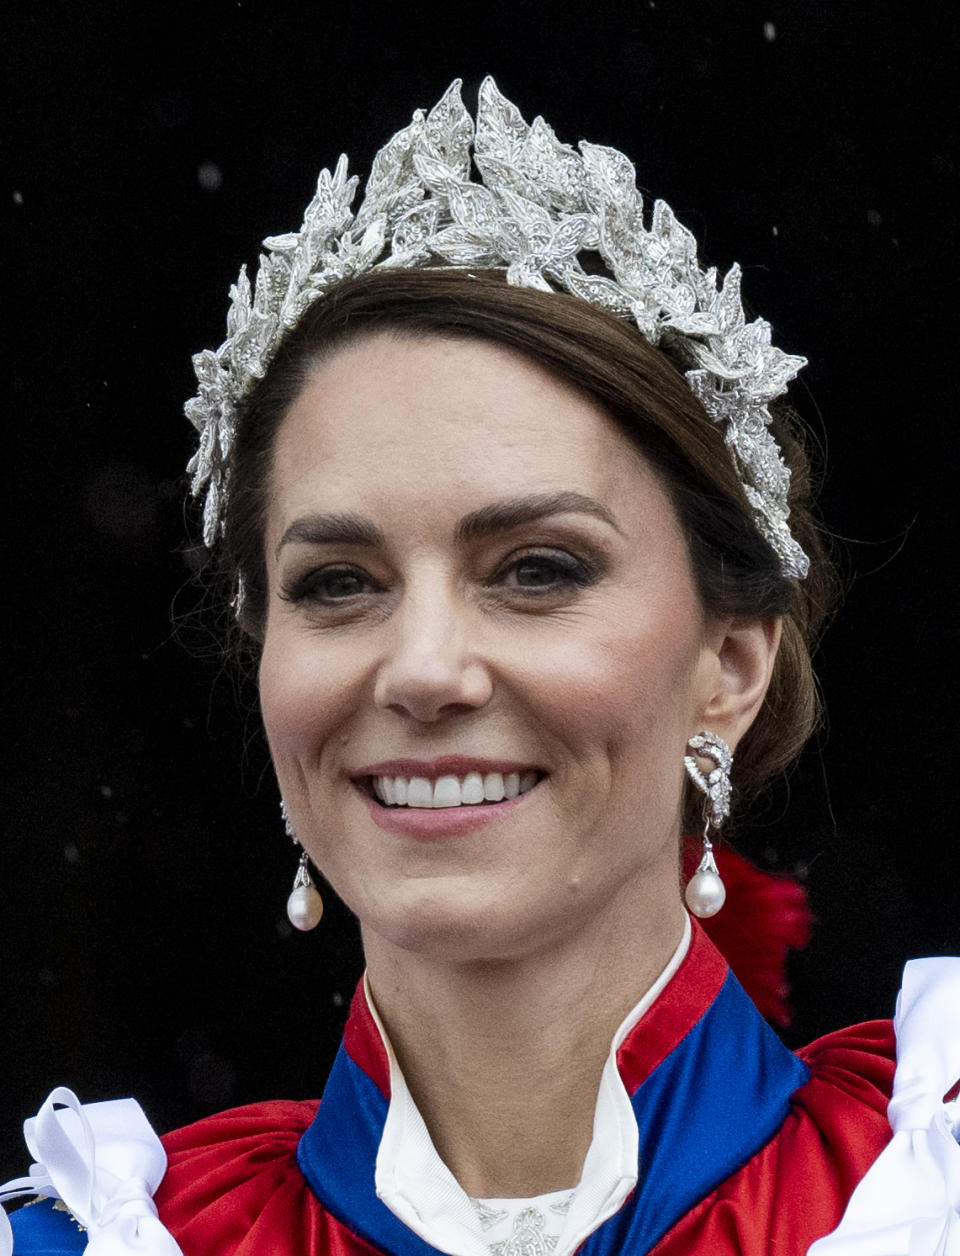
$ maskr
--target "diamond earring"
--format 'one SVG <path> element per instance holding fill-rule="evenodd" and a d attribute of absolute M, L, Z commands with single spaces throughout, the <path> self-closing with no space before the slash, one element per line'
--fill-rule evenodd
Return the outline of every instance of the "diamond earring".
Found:
<path fill-rule="evenodd" d="M 310 931 L 319 924 L 323 913 L 323 901 L 310 875 L 307 851 L 302 850 L 292 889 L 287 901 L 286 909 L 288 918 L 291 924 L 300 931 Z M 285 803 L 281 802 L 281 813 L 287 834 L 295 844 L 300 845 L 288 818 Z"/>
<path fill-rule="evenodd" d="M 723 738 L 708 730 L 689 739 L 686 747 L 695 753 L 684 756 L 684 763 L 691 780 L 705 796 L 704 803 L 705 822 L 703 834 L 703 854 L 697 869 L 685 888 L 685 901 L 691 912 L 699 918 L 708 918 L 719 912 L 725 901 L 726 891 L 715 861 L 710 834 L 711 827 L 717 831 L 730 813 L 732 752 Z M 712 760 L 716 765 L 705 777 L 693 754 Z"/>

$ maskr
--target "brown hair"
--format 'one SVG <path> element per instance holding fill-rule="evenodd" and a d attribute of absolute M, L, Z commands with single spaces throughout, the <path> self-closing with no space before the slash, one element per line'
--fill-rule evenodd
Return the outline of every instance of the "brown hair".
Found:
<path fill-rule="evenodd" d="M 346 280 L 310 307 L 282 343 L 268 371 L 241 409 L 231 461 L 222 555 L 223 575 L 233 590 L 242 576 L 245 597 L 240 626 L 255 653 L 262 638 L 266 614 L 265 519 L 274 437 L 289 408 L 321 360 L 358 337 L 389 329 L 407 336 L 472 337 L 499 343 L 521 352 L 600 403 L 662 475 L 687 537 L 695 577 L 704 608 L 717 616 L 783 616 L 783 635 L 771 683 L 761 712 L 738 746 L 734 778 L 738 791 L 752 793 L 794 759 L 817 723 L 820 710 L 810 654 L 834 598 L 835 578 L 811 512 L 809 466 L 790 410 L 776 408 L 771 429 L 791 470 L 790 529 L 811 560 L 809 577 L 801 583 L 784 577 L 776 554 L 758 531 L 719 427 L 709 419 L 685 381 L 682 342 L 650 346 L 631 324 L 574 297 L 507 285 L 501 272 L 471 273 L 425 269 L 376 272 Z M 698 828 L 701 800 L 689 795 L 683 820 L 689 828 Z"/>

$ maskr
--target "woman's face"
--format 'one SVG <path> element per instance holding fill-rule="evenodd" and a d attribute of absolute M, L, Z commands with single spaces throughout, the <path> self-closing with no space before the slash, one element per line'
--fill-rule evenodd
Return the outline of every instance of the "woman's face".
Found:
<path fill-rule="evenodd" d="M 276 771 L 294 828 L 312 859 L 369 931 L 402 948 L 466 959 L 516 958 L 613 919 L 678 920 L 677 847 L 685 742 L 700 728 L 721 673 L 716 635 L 696 595 L 683 534 L 659 478 L 599 406 L 521 356 L 484 341 L 373 336 L 343 349 L 318 369 L 278 432 L 268 503 L 268 612 L 260 678 L 262 709 Z"/>

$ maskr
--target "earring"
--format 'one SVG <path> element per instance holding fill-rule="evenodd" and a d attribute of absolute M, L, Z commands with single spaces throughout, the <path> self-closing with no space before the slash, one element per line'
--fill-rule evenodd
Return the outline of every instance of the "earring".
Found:
<path fill-rule="evenodd" d="M 322 918 L 323 910 L 322 899 L 310 876 L 307 851 L 303 850 L 301 854 L 291 893 L 288 898 L 286 908 L 288 918 L 293 926 L 301 931 L 309 931 L 316 927 Z M 289 820 L 284 802 L 281 802 L 281 813 L 287 833 L 295 844 L 299 844 L 298 840 Z"/>
<path fill-rule="evenodd" d="M 717 867 L 710 838 L 711 827 L 718 831 L 730 812 L 732 752 L 722 736 L 706 731 L 691 738 L 687 745 L 695 754 L 713 761 L 716 766 L 704 777 L 693 755 L 686 755 L 683 762 L 691 779 L 704 796 L 705 823 L 703 835 L 703 855 L 696 871 L 686 886 L 685 900 L 690 911 L 699 918 L 708 918 L 719 912 L 725 901 L 726 891 Z"/>

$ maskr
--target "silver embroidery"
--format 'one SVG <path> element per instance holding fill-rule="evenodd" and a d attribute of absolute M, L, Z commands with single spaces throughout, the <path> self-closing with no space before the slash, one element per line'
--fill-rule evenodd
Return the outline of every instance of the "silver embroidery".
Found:
<path fill-rule="evenodd" d="M 540 1210 L 533 1208 L 525 1208 L 515 1217 L 512 1236 L 504 1241 L 491 1244 L 489 1248 L 491 1256 L 545 1256 L 555 1250 L 557 1243 L 557 1237 L 551 1237 L 544 1232 L 546 1223 L 544 1215 Z"/>
<path fill-rule="evenodd" d="M 494 1210 L 483 1200 L 471 1198 L 470 1201 L 475 1210 L 482 1229 L 485 1231 L 506 1218 L 509 1213 L 505 1210 Z"/>

